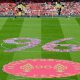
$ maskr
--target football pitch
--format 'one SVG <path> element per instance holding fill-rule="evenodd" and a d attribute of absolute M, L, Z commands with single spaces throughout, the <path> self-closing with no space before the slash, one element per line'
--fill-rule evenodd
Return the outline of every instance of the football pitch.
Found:
<path fill-rule="evenodd" d="M 0 18 L 0 80 L 80 80 L 80 74 L 73 76 L 66 77 L 60 78 L 34 78 L 22 77 L 11 75 L 3 71 L 2 69 L 4 65 L 9 63 L 13 61 L 23 60 L 28 59 L 54 59 L 63 60 L 67 60 L 75 62 L 80 62 L 80 49 L 79 51 L 69 52 L 63 52 L 47 51 L 42 49 L 42 45 L 43 46 L 49 42 L 62 39 L 65 38 L 72 38 L 72 40 L 68 40 L 68 41 L 61 42 L 61 44 L 71 44 L 80 45 L 80 18 L 73 17 L 69 18 L 63 17 L 47 18 L 27 18 L 21 17 L 23 18 Z M 11 39 L 14 38 L 30 38 L 39 39 L 41 42 L 37 45 L 31 48 L 24 49 L 19 51 L 7 52 L 4 51 L 10 49 L 14 48 L 19 47 L 25 46 L 23 45 L 25 44 L 20 45 L 21 44 L 12 44 L 4 43 L 3 41 L 7 39 Z M 27 41 L 25 40 L 17 40 L 17 42 L 21 42 L 20 43 L 24 41 L 24 43 Z M 63 47 L 59 49 L 66 48 L 64 47 Z"/>

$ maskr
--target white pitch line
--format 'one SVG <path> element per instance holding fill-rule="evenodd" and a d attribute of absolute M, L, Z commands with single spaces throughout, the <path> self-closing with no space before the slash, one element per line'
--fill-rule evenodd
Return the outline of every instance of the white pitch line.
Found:
<path fill-rule="evenodd" d="M 7 49 L 9 48 L 3 46 L 3 43 L 0 44 L 2 48 Z"/>

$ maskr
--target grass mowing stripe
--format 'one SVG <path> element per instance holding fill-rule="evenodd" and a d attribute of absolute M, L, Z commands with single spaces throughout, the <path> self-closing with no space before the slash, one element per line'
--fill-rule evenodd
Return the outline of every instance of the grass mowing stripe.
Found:
<path fill-rule="evenodd" d="M 79 35 L 80 35 L 80 28 L 79 25 L 77 23 L 74 17 L 73 19 L 70 19 L 70 20 L 65 20 L 64 18 L 63 20 L 61 19 L 61 21 L 60 21 L 61 23 L 65 22 L 66 23 L 65 26 L 62 25 L 62 29 L 65 37 L 70 37 L 70 38 L 73 38 L 75 42 L 74 42 L 75 44 L 77 43 L 78 44 L 78 42 L 77 41 L 80 41 L 80 36 Z M 79 54 L 76 54 L 80 52 L 75 52 L 73 54 L 71 54 L 72 57 L 71 58 L 72 58 L 72 60 L 80 62 L 80 60 L 78 56 L 79 56 Z M 69 23 L 72 23 L 72 26 L 71 25 L 69 26 Z M 75 27 L 74 24 L 76 24 Z M 68 27 L 67 24 L 68 24 Z M 68 28 L 69 27 L 69 28 Z M 69 42 L 70 43 L 70 42 Z M 78 57 L 78 58 L 77 57 Z"/>
<path fill-rule="evenodd" d="M 60 19 L 60 21 L 63 33 L 64 33 L 64 37 L 68 37 L 69 39 L 69 37 L 74 39 L 76 41 L 78 41 L 76 40 L 80 41 L 80 37 L 79 36 L 80 32 L 80 28 L 75 19 L 76 18 L 71 18 L 67 19 L 63 18 L 64 19 Z M 80 62 L 80 57 L 79 59 L 80 53 L 80 52 L 70 52 L 71 60 L 75 61 L 78 62 L 76 61 Z M 72 77 L 77 80 L 78 80 L 77 76 Z M 75 45 L 76 43 L 77 42 L 73 42 Z M 68 43 L 70 44 L 70 42 L 67 42 Z M 64 22 L 65 25 L 63 25 Z M 68 25 L 71 24 L 73 25 Z M 71 42 L 72 44 L 72 40 Z"/>
<path fill-rule="evenodd" d="M 80 18 L 76 18 L 76 20 L 79 26 L 78 25 L 79 28 L 78 30 L 79 32 L 78 36 L 80 33 Z M 80 56 L 79 58 L 80 54 L 80 52 L 79 50 L 77 57 L 75 57 L 79 60 L 77 61 L 80 62 Z M 78 75 L 78 80 L 80 80 L 80 75 Z M 78 38 L 80 43 L 80 36 Z"/>
<path fill-rule="evenodd" d="M 62 31 L 60 23 L 58 19 L 59 18 L 52 18 L 54 19 L 49 18 L 48 20 L 48 18 L 44 19 L 46 18 L 42 19 L 42 45 L 44 45 L 46 43 L 50 42 L 54 40 L 58 40 L 59 39 L 64 38 L 64 35 Z M 50 52 L 42 50 L 42 58 L 48 58 L 46 59 L 50 58 L 57 59 L 62 59 L 63 61 L 63 59 L 67 60 L 71 60 L 70 54 L 68 53 L 52 52 Z M 45 80 L 64 80 L 66 79 L 60 78 L 61 79 L 57 78 L 52 78 L 54 79 L 42 79 Z"/>
<path fill-rule="evenodd" d="M 7 18 L 0 18 L 0 30 L 1 30 L 7 20 Z"/>
<path fill-rule="evenodd" d="M 24 19 L 23 18 L 19 19 L 15 19 L 15 20 L 9 18 L 4 25 L 1 31 L 0 30 L 0 35 L 1 39 L 0 40 L 0 44 L 3 42 L 1 41 L 9 38 L 18 37 L 21 30 L 21 27 L 23 26 L 21 26 L 23 22 Z M 10 62 L 10 60 L 11 62 L 14 54 L 15 53 L 6 53 L 0 50 L 0 75 L 1 73 L 0 79 L 2 80 L 6 80 L 6 79 L 8 75 L 9 74 L 7 74 L 2 71 L 3 64 L 4 65 Z M 13 24 L 13 26 L 9 26 L 9 24 Z M 15 24 L 21 24 L 19 25 L 15 26 L 17 25 Z M 4 20 L 3 19 L 3 21 L 4 21 Z M 1 49 L 1 48 L 0 47 L 0 49 Z"/>
<path fill-rule="evenodd" d="M 26 18 L 25 17 L 24 22 L 22 26 L 22 29 L 20 34 L 19 37 L 23 37 L 36 38 L 41 39 L 41 19 L 35 18 L 30 18 L 32 19 Z M 28 59 L 32 59 L 35 58 L 33 59 L 40 58 L 41 58 L 41 47 L 39 44 L 38 46 L 28 49 L 27 49 L 20 51 L 14 53 L 13 61 L 20 60 Z M 7 80 L 11 80 L 13 77 L 14 80 L 18 80 L 20 78 L 22 80 L 42 80 L 40 79 L 26 78 L 19 77 L 15 76 L 9 75 L 7 79 Z"/>
<path fill-rule="evenodd" d="M 42 19 L 42 45 L 43 45 L 54 40 L 58 40 L 59 39 L 64 38 L 64 36 L 62 32 L 60 24 L 58 18 L 50 19 L 51 18 L 47 19 L 49 18 L 45 19 Z M 70 55 L 65 53 L 54 52 L 50 52 L 42 50 L 42 58 L 48 58 L 61 59 L 70 59 Z M 63 57 L 62 58 L 62 56 L 63 56 Z"/>
<path fill-rule="evenodd" d="M 79 26 L 80 26 L 80 18 L 75 18 Z"/>

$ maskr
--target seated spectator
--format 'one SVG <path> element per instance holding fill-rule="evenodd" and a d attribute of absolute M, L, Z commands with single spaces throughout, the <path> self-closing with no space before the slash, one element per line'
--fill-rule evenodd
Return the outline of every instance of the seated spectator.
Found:
<path fill-rule="evenodd" d="M 52 3 L 50 2 L 46 3 L 48 2 L 42 3 L 31 3 L 33 2 L 27 3 L 25 3 L 21 2 L 23 3 L 16 2 L 18 3 L 10 2 L 12 3 L 6 2 L 4 3 L 0 3 L 0 16 L 13 16 L 18 15 L 16 16 L 20 15 L 19 16 L 23 15 L 28 16 L 46 16 L 44 15 L 49 16 L 55 16 L 60 14 L 61 15 L 67 16 L 72 15 L 80 15 L 80 3 L 78 2 L 66 2 L 56 3 L 58 2 L 54 3 L 56 2 Z"/>

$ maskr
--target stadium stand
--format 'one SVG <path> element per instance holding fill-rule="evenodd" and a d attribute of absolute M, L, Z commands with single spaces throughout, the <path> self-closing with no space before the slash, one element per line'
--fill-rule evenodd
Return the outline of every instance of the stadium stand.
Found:
<path fill-rule="evenodd" d="M 0 1 L 0 16 L 56 16 L 60 15 L 64 16 L 75 15 L 80 15 L 80 2 L 73 2 L 75 1 L 71 2 L 43 2 L 45 3 L 39 2 L 40 3 L 34 2 L 17 2 L 9 0 L 11 1 L 9 2 L 4 2 L 4 0 L 2 1 Z"/>

